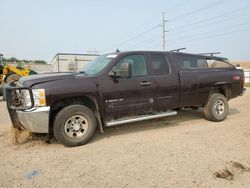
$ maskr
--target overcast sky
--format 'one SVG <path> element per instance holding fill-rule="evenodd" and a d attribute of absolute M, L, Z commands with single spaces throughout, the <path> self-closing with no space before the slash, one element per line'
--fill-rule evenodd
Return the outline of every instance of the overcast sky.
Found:
<path fill-rule="evenodd" d="M 192 52 L 196 53 L 220 51 L 222 56 L 227 57 L 232 60 L 250 60 L 250 0 L 186 0 L 116 0 L 0 0 L 0 51 L 6 58 L 15 57 L 22 59 L 42 59 L 50 62 L 56 53 L 60 52 L 71 53 L 86 53 L 90 50 L 96 50 L 100 53 L 112 52 L 118 48 L 122 51 L 127 50 L 162 50 L 162 28 L 158 26 L 162 21 L 162 11 L 166 11 L 166 26 L 167 50 L 183 47 L 187 48 L 186 52 Z"/>

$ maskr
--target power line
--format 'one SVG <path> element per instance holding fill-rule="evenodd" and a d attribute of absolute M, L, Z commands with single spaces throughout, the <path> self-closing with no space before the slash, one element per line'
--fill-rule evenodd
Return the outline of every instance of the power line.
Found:
<path fill-rule="evenodd" d="M 177 4 L 174 6 L 166 10 L 166 12 L 169 12 L 175 10 L 175 9 L 180 7 L 186 4 L 186 3 L 192 1 L 190 0 L 185 0 L 183 1 L 178 4 Z"/>
<path fill-rule="evenodd" d="M 250 30 L 250 27 L 248 27 L 243 29 L 242 29 L 229 32 L 221 33 L 216 35 L 212 35 L 204 37 L 202 37 L 194 39 L 184 41 L 175 43 L 176 44 L 180 44 L 188 42 L 197 41 L 203 40 L 206 39 L 218 37 L 232 34 L 244 31 L 246 31 Z"/>
<path fill-rule="evenodd" d="M 166 10 L 165 12 L 169 12 L 174 10 L 184 5 L 188 2 L 193 1 L 191 0 L 185 0 L 181 2 Z M 153 20 L 155 20 L 159 15 L 160 17 L 161 13 L 159 13 L 149 19 L 147 21 L 140 25 L 141 26 L 145 26 L 145 25 Z"/>
<path fill-rule="evenodd" d="M 105 50 L 102 51 L 105 51 L 109 50 L 115 47 L 116 48 L 117 48 L 125 44 L 138 38 L 150 32 L 158 27 L 158 26 L 159 25 L 155 26 L 149 29 L 134 36 L 124 41 L 112 46 L 112 47 Z"/>
<path fill-rule="evenodd" d="M 159 42 L 152 42 L 150 43 L 149 43 L 143 46 L 143 49 L 145 49 L 145 47 L 157 46 L 160 47 L 161 45 L 161 43 Z M 141 49 L 140 46 L 139 48 L 135 48 L 137 49 Z"/>
<path fill-rule="evenodd" d="M 151 23 L 153 20 L 158 19 L 161 14 L 162 13 L 159 13 L 150 18 L 146 21 L 141 24 L 136 26 L 136 28 L 140 28 L 144 26 L 149 25 L 148 23 L 150 23 L 151 26 L 153 24 Z M 135 28 L 134 29 L 135 31 Z"/>
<path fill-rule="evenodd" d="M 112 47 L 113 49 L 113 47 L 117 47 L 116 48 L 129 42 L 136 39 L 141 36 L 151 31 L 157 27 L 153 27 L 146 31 L 134 36 L 135 37 L 129 38 L 129 39 L 117 44 Z M 188 2 L 190 2 L 190 0 L 185 0 L 181 2 L 182 3 L 177 4 L 170 9 L 166 10 L 169 11 L 171 11 L 177 8 L 178 8 L 183 5 L 187 3 Z M 141 25 L 144 25 L 150 21 L 154 20 L 157 17 L 155 16 L 153 17 L 143 24 Z M 164 38 L 166 37 L 163 37 L 163 41 L 164 45 L 163 46 L 165 46 L 166 40 Z M 101 51 L 106 51 L 110 49 L 112 48 L 110 48 L 108 49 L 107 49 Z M 164 28 L 163 27 L 163 31 L 165 31 L 164 33 L 166 32 Z M 164 26 L 165 28 L 165 23 L 163 24 Z M 157 16 L 159 15 L 158 13 Z M 166 47 L 162 47 L 164 48 Z"/>
<path fill-rule="evenodd" d="M 228 27 L 221 28 L 221 30 L 224 30 L 232 28 L 237 27 L 244 25 L 250 24 L 249 20 L 248 22 L 245 22 L 240 24 L 232 25 Z M 209 34 L 214 32 L 218 32 L 218 28 L 217 30 L 210 31 L 203 33 L 193 35 L 189 36 L 185 36 L 188 37 L 190 37 L 188 38 L 198 36 L 206 34 Z M 180 38 L 171 40 L 169 40 L 169 42 L 182 40 L 184 37 Z"/>
<path fill-rule="evenodd" d="M 194 10 L 190 12 L 188 12 L 178 16 L 168 20 L 171 21 L 175 21 L 180 19 L 185 18 L 198 12 L 202 11 L 206 9 L 208 9 L 212 7 L 222 3 L 226 1 L 229 1 L 227 0 L 219 0 L 217 1 L 202 7 Z"/>
<path fill-rule="evenodd" d="M 177 30 L 180 28 L 180 29 L 194 25 L 205 22 L 206 21 L 212 20 L 217 18 L 225 16 L 233 13 L 247 9 L 250 7 L 250 5 L 239 9 L 238 9 L 224 13 L 210 18 L 204 19 L 188 24 L 172 28 L 171 30 L 171 28 L 169 29 L 170 31 Z"/>
<path fill-rule="evenodd" d="M 250 14 L 250 12 L 247 12 L 247 13 L 236 16 L 223 19 L 216 22 L 213 22 L 209 24 L 205 23 L 195 27 L 192 27 L 193 29 L 198 27 L 202 27 L 200 26 L 205 27 L 206 27 L 220 23 L 225 22 L 225 21 L 235 19 L 243 16 L 248 15 Z M 182 33 L 184 31 L 190 30 L 187 28 L 176 32 L 175 31 L 175 35 L 177 33 Z"/>
<path fill-rule="evenodd" d="M 162 27 L 162 44 L 163 42 L 162 46 L 164 52 L 166 48 L 166 32 L 167 32 L 165 28 L 165 23 L 168 21 L 166 20 L 165 19 L 165 12 L 161 13 L 163 14 L 162 24 L 158 26 Z M 182 15 L 178 17 L 185 16 L 186 16 L 186 14 L 190 15 L 191 14 L 195 13 L 199 11 L 203 11 L 201 10 L 206 9 L 212 7 L 221 3 L 225 1 L 228 1 L 226 0 L 219 0 L 211 4 L 207 5 L 192 12 L 187 13 Z M 177 5 L 176 5 L 175 9 L 176 8 L 180 6 L 184 4 L 182 3 L 181 5 L 181 3 Z M 172 21 L 175 20 L 180 19 L 176 17 L 177 18 L 172 19 Z M 188 1 L 184 1 L 185 3 Z M 124 42 L 127 43 L 127 41 Z M 131 41 L 130 39 L 129 41 Z M 134 38 L 133 39 L 134 41 Z"/>
<path fill-rule="evenodd" d="M 139 45 L 140 44 L 141 45 L 147 43 L 151 43 L 149 42 L 156 41 L 154 40 L 163 34 L 159 33 L 158 34 L 146 39 L 147 40 L 145 40 L 138 42 L 131 46 L 129 47 L 134 47 Z"/>
<path fill-rule="evenodd" d="M 149 40 L 145 40 L 135 44 L 135 45 L 132 46 L 132 49 L 134 46 L 138 46 L 138 44 L 142 44 L 147 43 L 149 44 L 155 41 L 155 38 L 159 36 L 161 34 L 156 34 L 158 35 L 154 35 L 151 39 L 150 37 Z M 241 26 L 244 25 L 249 24 L 250 22 L 246 22 L 244 23 L 238 24 L 223 28 L 221 29 L 225 30 L 223 29 L 228 29 Z M 198 36 L 211 33 L 212 32 L 217 32 L 217 30 L 215 30 L 207 32 L 194 35 L 192 35 L 191 37 L 196 36 Z M 168 40 L 168 42 L 170 42 L 182 40 L 180 39 L 176 40 Z M 186 37 L 190 37 L 190 36 L 188 36 Z M 191 40 L 193 40 L 192 38 Z M 178 43 L 180 42 L 176 42 Z"/>
<path fill-rule="evenodd" d="M 207 5 L 200 8 L 184 14 L 178 16 L 170 20 L 173 21 L 178 20 L 178 19 L 189 16 L 205 9 L 207 9 L 222 3 L 229 0 L 219 0 L 215 2 Z M 112 48 L 117 48 L 126 44 L 141 37 L 146 34 L 157 28 L 157 26 L 155 26 L 151 28 L 132 37 L 113 46 Z M 166 48 L 166 36 L 165 21 L 166 23 L 164 12 L 163 15 L 163 20 L 161 25 L 158 25 L 162 27 L 162 45 L 164 51 Z M 205 19 L 206 20 L 211 20 L 216 18 L 220 16 L 224 16 L 240 10 L 247 9 L 249 6 L 247 7 L 246 7 L 222 14 L 222 15 L 215 16 L 211 18 Z M 188 27 L 188 26 L 203 22 L 205 20 L 201 20 L 190 24 L 184 25 L 184 27 Z M 179 4 L 178 4 L 174 7 L 172 9 L 180 7 L 183 3 L 187 3 L 188 1 L 186 0 L 185 1 Z M 170 30 L 176 30 L 181 27 L 177 27 Z M 229 18 L 219 21 L 221 22 L 226 20 Z M 105 51 L 111 49 L 111 48 L 107 49 L 102 51 Z M 240 16 L 242 16 L 241 14 Z M 218 23 L 217 21 L 216 23 Z M 144 44 L 144 41 L 143 42 Z"/>

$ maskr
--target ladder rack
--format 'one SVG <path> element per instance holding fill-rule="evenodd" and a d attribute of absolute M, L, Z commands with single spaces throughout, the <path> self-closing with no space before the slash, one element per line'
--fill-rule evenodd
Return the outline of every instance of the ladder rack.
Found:
<path fill-rule="evenodd" d="M 214 56 L 216 54 L 221 54 L 221 52 L 210 52 L 206 53 L 200 53 L 197 55 L 205 55 Z"/>
<path fill-rule="evenodd" d="M 171 52 L 178 52 L 179 53 L 181 51 L 186 49 L 185 46 L 184 48 L 180 48 L 172 50 L 169 51 Z"/>

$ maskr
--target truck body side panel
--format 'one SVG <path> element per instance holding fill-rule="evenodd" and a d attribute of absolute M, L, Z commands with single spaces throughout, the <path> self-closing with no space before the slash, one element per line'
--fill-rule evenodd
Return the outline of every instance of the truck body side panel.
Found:
<path fill-rule="evenodd" d="M 179 107 L 187 107 L 195 105 L 204 105 L 207 101 L 211 90 L 215 88 L 222 88 L 222 86 L 227 86 L 230 91 L 229 99 L 237 96 L 241 93 L 239 93 L 242 89 L 240 85 L 240 80 L 233 80 L 233 76 L 242 76 L 241 71 L 233 69 L 199 69 L 195 70 L 189 70 L 185 71 L 185 70 L 179 72 L 180 82 L 181 85 Z"/>

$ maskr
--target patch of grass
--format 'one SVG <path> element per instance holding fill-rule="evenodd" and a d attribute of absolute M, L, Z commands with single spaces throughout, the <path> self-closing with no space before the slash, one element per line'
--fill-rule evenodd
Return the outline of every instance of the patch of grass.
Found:
<path fill-rule="evenodd" d="M 245 83 L 244 87 L 245 86 L 246 87 L 250 87 L 250 83 Z"/>

